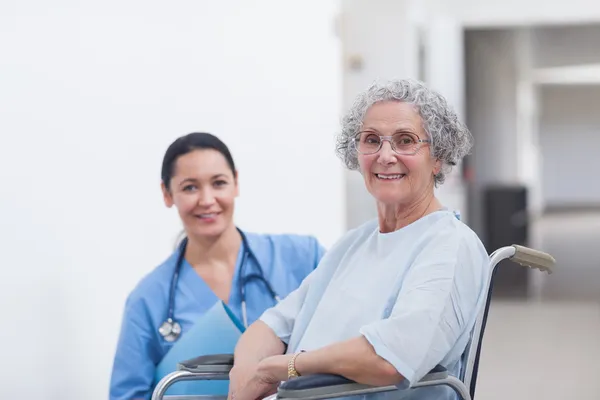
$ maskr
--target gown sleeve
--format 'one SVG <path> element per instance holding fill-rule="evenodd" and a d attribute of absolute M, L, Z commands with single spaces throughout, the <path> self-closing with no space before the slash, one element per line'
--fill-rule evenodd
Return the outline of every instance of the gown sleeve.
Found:
<path fill-rule="evenodd" d="M 307 236 L 308 241 L 302 238 L 302 246 L 298 246 L 303 250 L 299 257 L 309 257 L 306 263 L 301 263 L 302 269 L 302 281 L 298 288 L 290 293 L 275 306 L 265 311 L 260 318 L 261 321 L 267 324 L 284 343 L 288 343 L 291 336 L 296 318 L 304 304 L 311 280 L 316 279 L 313 277 L 317 272 L 317 268 L 326 253 L 325 247 L 313 236 Z"/>
<path fill-rule="evenodd" d="M 299 287 L 283 299 L 275 306 L 265 311 L 260 318 L 261 321 L 268 325 L 283 342 L 288 344 L 291 336 L 296 318 L 302 307 L 312 280 L 317 270 L 313 270 L 303 281 Z"/>
<path fill-rule="evenodd" d="M 448 234 L 431 244 L 416 257 L 413 264 L 405 277 L 389 318 L 377 321 L 363 326 L 359 332 L 371 343 L 377 354 L 394 366 L 405 379 L 398 387 L 407 387 L 418 381 L 445 358 L 456 346 L 459 341 L 466 343 L 466 338 L 476 318 L 477 312 L 485 296 L 484 289 L 487 278 L 488 264 L 487 254 L 477 240 Z"/>

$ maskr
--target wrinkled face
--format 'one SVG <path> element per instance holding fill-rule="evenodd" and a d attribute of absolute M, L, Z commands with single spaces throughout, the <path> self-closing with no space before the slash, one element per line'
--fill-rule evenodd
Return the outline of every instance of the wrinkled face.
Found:
<path fill-rule="evenodd" d="M 163 186 L 163 192 L 165 203 L 168 207 L 176 206 L 188 236 L 203 237 L 211 237 L 218 236 L 229 227 L 233 220 L 234 201 L 238 194 L 237 178 L 232 171 L 225 158 L 220 152 L 210 149 L 195 150 L 177 158 L 169 191 Z"/>
<path fill-rule="evenodd" d="M 368 190 L 378 202 L 388 205 L 410 206 L 434 189 L 434 175 L 440 171 L 441 163 L 431 158 L 429 144 L 418 142 L 422 139 L 429 139 L 423 128 L 423 121 L 412 104 L 396 101 L 386 101 L 377 103 L 370 107 L 365 115 L 362 128 L 358 140 L 367 145 L 378 142 L 377 136 L 392 136 L 397 149 L 401 152 L 415 154 L 399 154 L 393 150 L 390 141 L 382 141 L 381 149 L 373 154 L 358 154 L 359 166 Z"/>

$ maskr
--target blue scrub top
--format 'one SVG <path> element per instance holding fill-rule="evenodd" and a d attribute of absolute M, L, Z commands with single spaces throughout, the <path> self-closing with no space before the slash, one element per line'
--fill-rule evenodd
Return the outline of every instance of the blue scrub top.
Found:
<path fill-rule="evenodd" d="M 153 387 L 153 380 L 156 366 L 176 342 L 166 342 L 157 330 L 167 317 L 169 290 L 179 254 L 178 249 L 164 262 L 141 280 L 127 299 L 111 377 L 110 390 L 110 399 L 150 398 Z M 317 266 L 325 251 L 314 237 L 302 235 L 271 235 L 246 233 L 248 243 L 259 262 L 268 281 L 279 296 L 283 298 L 296 289 L 307 275 Z M 175 293 L 175 303 L 174 318 L 182 325 L 182 337 L 205 312 L 211 308 L 219 299 L 184 259 Z M 260 280 L 252 279 L 245 286 L 247 311 L 249 324 L 257 320 L 266 309 L 275 305 L 275 301 Z M 241 322 L 240 268 L 243 252 L 242 245 L 238 256 L 228 305 Z M 255 259 L 249 255 L 243 272 L 245 276 L 260 271 Z M 190 353 L 189 358 L 197 356 Z"/>

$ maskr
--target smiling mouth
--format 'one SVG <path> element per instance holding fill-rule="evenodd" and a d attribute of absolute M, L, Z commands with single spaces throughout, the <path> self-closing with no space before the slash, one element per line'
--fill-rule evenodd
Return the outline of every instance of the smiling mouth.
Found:
<path fill-rule="evenodd" d="M 406 174 L 375 174 L 375 175 L 378 180 L 387 181 L 396 181 L 400 180 L 406 176 Z"/>
<path fill-rule="evenodd" d="M 201 220 L 207 220 L 216 218 L 220 213 L 213 212 L 215 213 L 208 213 L 196 214 L 195 217 Z"/>

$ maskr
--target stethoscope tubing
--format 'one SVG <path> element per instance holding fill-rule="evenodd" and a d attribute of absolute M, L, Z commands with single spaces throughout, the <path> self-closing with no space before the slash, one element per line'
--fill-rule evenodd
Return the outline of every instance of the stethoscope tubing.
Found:
<path fill-rule="evenodd" d="M 246 299 L 245 285 L 253 279 L 259 279 L 265 286 L 270 295 L 277 302 L 281 301 L 279 297 L 264 275 L 264 271 L 258 259 L 248 244 L 247 238 L 244 232 L 240 229 L 236 228 L 240 234 L 242 239 L 243 253 L 239 274 L 239 288 L 241 300 L 241 308 L 244 327 L 248 327 Z M 175 293 L 184 259 L 188 240 L 184 238 L 179 247 L 179 252 L 174 272 L 170 284 L 168 306 L 167 319 L 159 329 L 160 334 L 168 341 L 173 341 L 177 339 L 181 331 L 181 327 L 174 318 L 175 302 Z M 261 273 L 254 273 L 244 276 L 244 271 L 249 257 L 253 257 Z"/>

